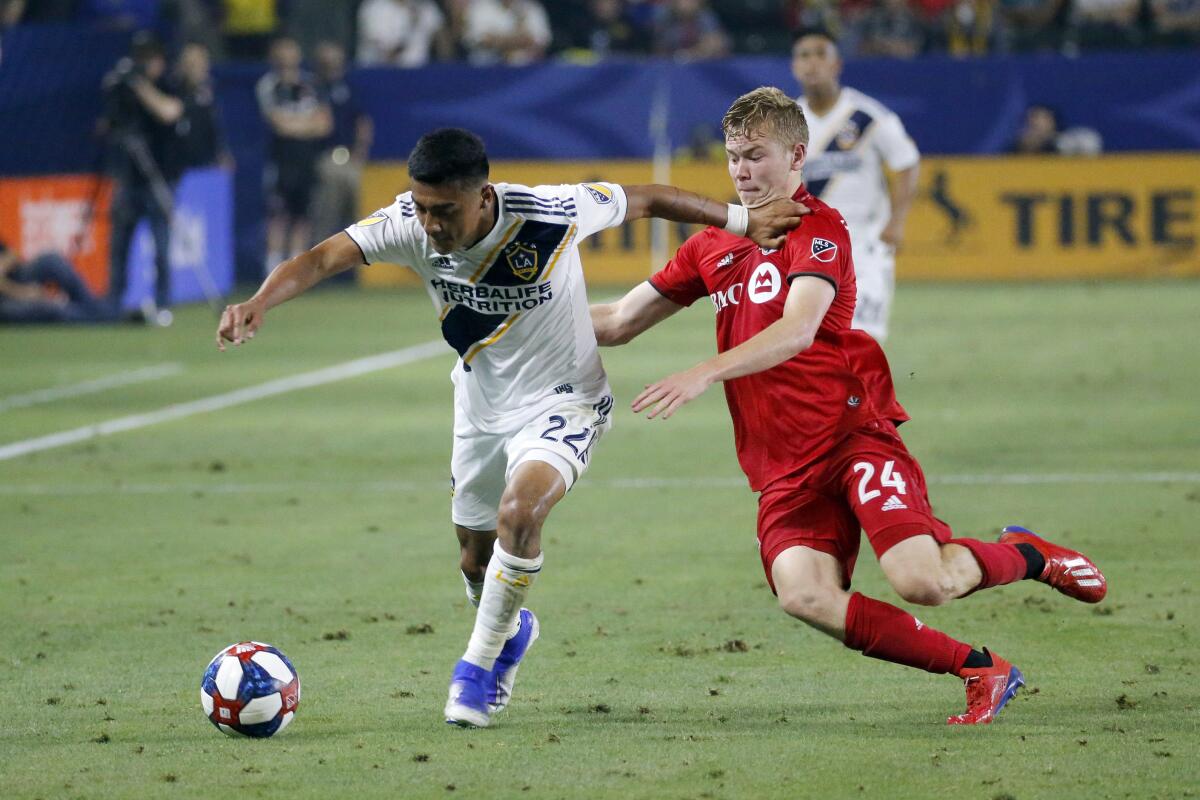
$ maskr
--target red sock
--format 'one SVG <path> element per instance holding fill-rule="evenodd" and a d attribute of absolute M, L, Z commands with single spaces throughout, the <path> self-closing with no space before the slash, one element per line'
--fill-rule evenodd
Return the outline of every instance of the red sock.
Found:
<path fill-rule="evenodd" d="M 849 602 L 845 625 L 845 645 L 867 656 L 924 670 L 933 673 L 958 673 L 971 650 L 969 646 L 919 622 L 916 618 L 901 609 L 855 592 Z"/>
<path fill-rule="evenodd" d="M 984 542 L 973 539 L 957 539 L 953 539 L 948 543 L 960 545 L 970 550 L 980 567 L 982 574 L 982 581 L 973 591 L 1011 583 L 1021 580 L 1025 577 L 1027 566 L 1025 558 L 1016 545 L 994 542 Z"/>

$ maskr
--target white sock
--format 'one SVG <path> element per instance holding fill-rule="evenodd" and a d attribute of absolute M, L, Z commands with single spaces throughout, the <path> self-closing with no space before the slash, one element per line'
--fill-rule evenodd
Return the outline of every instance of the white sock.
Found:
<path fill-rule="evenodd" d="M 467 576 L 465 572 L 462 572 L 467 598 L 473 607 L 478 608 L 483 590 L 484 586 L 484 581 L 473 581 Z"/>
<path fill-rule="evenodd" d="M 540 571 L 543 561 L 541 552 L 533 559 L 519 558 L 506 553 L 497 540 L 486 573 L 475 625 L 463 659 L 484 669 L 491 670 L 505 642 L 519 624 L 519 613 L 533 579 Z"/>

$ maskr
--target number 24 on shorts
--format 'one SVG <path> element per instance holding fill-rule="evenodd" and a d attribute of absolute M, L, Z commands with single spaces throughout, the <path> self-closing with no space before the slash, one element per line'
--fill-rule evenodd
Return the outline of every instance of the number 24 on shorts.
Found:
<path fill-rule="evenodd" d="M 548 419 L 551 424 L 546 430 L 541 433 L 540 438 L 553 442 L 560 442 L 568 446 L 580 462 L 586 464 L 593 439 L 593 430 L 585 425 L 580 432 L 564 435 L 560 439 L 554 435 L 563 430 L 567 425 L 567 420 L 561 415 L 551 415 Z M 578 444 L 586 442 L 581 449 Z"/>
<path fill-rule="evenodd" d="M 869 462 L 863 461 L 854 464 L 852 470 L 856 473 L 861 473 L 861 477 L 858 483 L 859 502 L 864 504 L 881 495 L 883 490 L 867 488 L 877 472 L 875 466 Z M 899 472 L 894 471 L 894 460 L 888 460 L 884 464 L 879 477 L 879 486 L 886 488 L 894 489 L 897 494 L 906 494 L 906 483 Z"/>

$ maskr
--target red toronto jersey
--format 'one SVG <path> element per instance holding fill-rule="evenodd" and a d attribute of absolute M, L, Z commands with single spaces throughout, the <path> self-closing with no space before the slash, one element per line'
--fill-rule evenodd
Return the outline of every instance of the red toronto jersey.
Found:
<path fill-rule="evenodd" d="M 718 352 L 738 346 L 781 318 L 792 279 L 810 275 L 831 282 L 837 293 L 810 347 L 773 368 L 724 382 L 739 461 L 755 492 L 783 479 L 796 476 L 831 450 L 846 435 L 870 421 L 886 419 L 898 425 L 909 418 L 896 397 L 886 357 L 871 335 L 850 328 L 856 300 L 856 284 L 848 230 L 841 215 L 801 187 L 793 197 L 812 210 L 779 250 L 764 250 L 749 240 L 710 226 L 687 240 L 664 268 L 650 278 L 651 285 L 670 301 L 686 306 L 707 295 L 715 305 Z"/>

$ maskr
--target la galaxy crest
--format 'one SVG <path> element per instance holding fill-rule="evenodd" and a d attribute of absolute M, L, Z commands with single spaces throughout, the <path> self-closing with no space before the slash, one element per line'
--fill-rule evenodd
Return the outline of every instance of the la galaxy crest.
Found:
<path fill-rule="evenodd" d="M 538 254 L 536 250 L 519 242 L 508 246 L 505 251 L 505 258 L 514 275 L 524 281 L 531 281 L 538 272 Z"/>
<path fill-rule="evenodd" d="M 860 126 L 853 120 L 848 120 L 836 135 L 835 139 L 838 149 L 843 150 L 848 150 L 855 146 L 861 134 Z"/>

